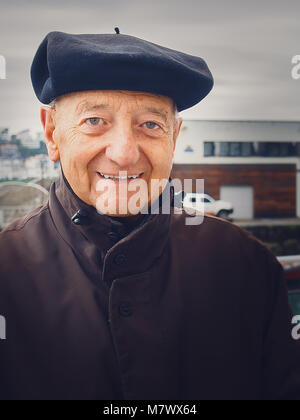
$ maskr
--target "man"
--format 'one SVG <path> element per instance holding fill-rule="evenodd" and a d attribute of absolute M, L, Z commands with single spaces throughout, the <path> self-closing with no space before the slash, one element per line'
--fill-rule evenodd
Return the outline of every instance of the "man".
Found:
<path fill-rule="evenodd" d="M 300 399 L 300 343 L 292 338 L 292 318 L 280 264 L 273 255 L 260 241 L 231 223 L 212 216 L 205 216 L 200 224 L 185 224 L 187 213 L 176 213 L 174 190 L 170 188 L 171 212 L 162 212 L 162 197 L 168 185 L 165 181 L 159 191 L 153 188 L 153 181 L 169 180 L 176 140 L 180 131 L 181 121 L 176 112 L 187 108 L 202 100 L 212 88 L 213 80 L 207 64 L 201 59 L 117 32 L 111 35 L 73 35 L 57 32 L 48 34 L 38 49 L 31 68 L 33 87 L 42 104 L 41 117 L 50 159 L 61 163 L 62 172 L 59 180 L 52 184 L 48 203 L 13 223 L 0 234 L 1 253 L 0 310 L 6 321 L 7 337 L 0 342 L 0 391 L 2 399 L 129 399 L 133 400 L 206 399 Z M 147 186 L 147 192 L 139 196 L 140 211 L 132 210 L 129 205 L 137 182 Z M 154 214 L 150 212 L 152 205 L 159 211 Z M 100 199 L 112 187 L 105 200 Z"/>

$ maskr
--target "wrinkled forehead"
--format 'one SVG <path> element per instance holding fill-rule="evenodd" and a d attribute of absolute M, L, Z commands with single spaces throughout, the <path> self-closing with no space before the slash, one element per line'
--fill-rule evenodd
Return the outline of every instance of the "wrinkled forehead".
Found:
<path fill-rule="evenodd" d="M 90 91 L 83 91 L 70 93 L 60 96 L 50 103 L 50 106 L 55 106 L 58 104 L 66 105 L 77 113 L 84 112 L 100 106 L 107 109 L 116 110 L 121 107 L 138 108 L 144 107 L 150 109 L 158 108 L 162 112 L 166 114 L 172 114 L 177 112 L 177 108 L 175 102 L 170 98 L 164 95 L 133 91 L 121 90 L 92 90 Z"/>

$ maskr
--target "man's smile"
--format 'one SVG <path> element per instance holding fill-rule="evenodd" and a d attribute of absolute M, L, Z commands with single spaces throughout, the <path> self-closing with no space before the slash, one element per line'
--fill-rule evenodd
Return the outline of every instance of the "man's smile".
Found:
<path fill-rule="evenodd" d="M 141 178 L 144 172 L 138 173 L 140 174 L 124 175 L 126 174 L 119 176 L 121 175 L 106 174 L 101 172 L 97 172 L 100 177 L 105 179 L 109 179 L 117 181 L 126 181 L 128 180 Z M 126 171 L 123 172 L 126 173 Z"/>

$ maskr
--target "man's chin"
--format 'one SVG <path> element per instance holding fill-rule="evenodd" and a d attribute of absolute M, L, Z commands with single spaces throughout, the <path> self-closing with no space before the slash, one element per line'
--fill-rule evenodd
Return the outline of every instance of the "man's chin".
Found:
<path fill-rule="evenodd" d="M 99 214 L 103 214 L 111 217 L 126 218 L 130 217 L 134 217 L 141 213 L 141 209 L 138 207 L 134 207 L 134 209 L 128 209 L 128 208 L 127 204 L 126 207 L 124 204 L 119 207 L 118 205 L 106 205 L 98 199 L 95 206 L 94 206 Z"/>
<path fill-rule="evenodd" d="M 98 213 L 104 214 L 113 217 L 133 217 L 138 215 L 144 209 L 148 207 L 148 196 L 139 195 L 138 197 L 131 193 L 125 197 L 116 197 L 115 195 L 105 194 L 98 195 L 98 197 L 95 201 L 95 207 Z"/>

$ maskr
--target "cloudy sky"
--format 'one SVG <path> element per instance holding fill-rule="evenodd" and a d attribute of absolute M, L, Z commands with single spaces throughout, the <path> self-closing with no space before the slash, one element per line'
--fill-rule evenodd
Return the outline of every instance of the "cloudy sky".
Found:
<path fill-rule="evenodd" d="M 203 57 L 207 62 L 215 78 L 215 88 L 204 101 L 192 108 L 181 113 L 184 118 L 203 119 L 219 119 L 300 120 L 300 80 L 295 80 L 291 77 L 292 57 L 300 53 L 300 0 L 225 0 L 146 0 L 50 0 L 0 0 L 0 54 L 6 58 L 6 80 L 0 80 L 0 127 L 9 127 L 12 133 L 27 128 L 37 131 L 42 129 L 39 119 L 39 103 L 33 92 L 29 75 L 31 62 L 38 46 L 48 32 L 55 30 L 73 33 L 114 33 L 114 27 L 119 26 L 121 33 L 136 36 L 167 47 Z"/>

